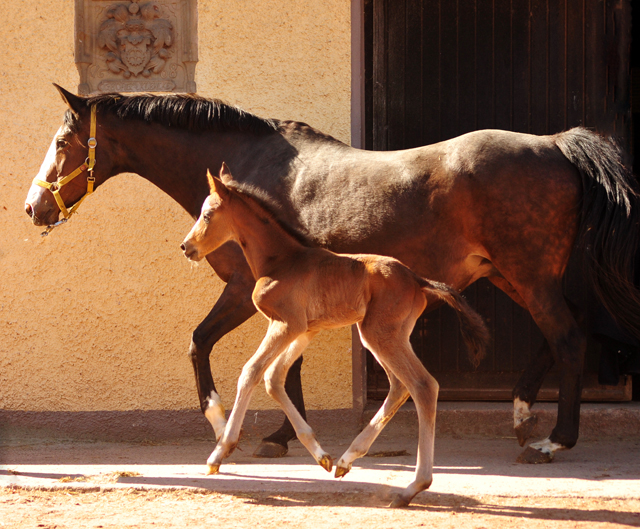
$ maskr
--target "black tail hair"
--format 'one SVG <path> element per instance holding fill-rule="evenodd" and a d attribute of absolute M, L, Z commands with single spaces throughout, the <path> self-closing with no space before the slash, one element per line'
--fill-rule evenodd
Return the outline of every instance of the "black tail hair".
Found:
<path fill-rule="evenodd" d="M 605 138 L 584 128 L 579 127 L 554 136 L 555 143 L 564 155 L 578 170 L 581 176 L 583 189 L 580 226 L 577 241 L 577 249 L 585 255 L 585 266 L 587 278 L 603 305 L 619 324 L 636 337 L 640 339 L 640 292 L 634 285 L 633 267 L 639 242 L 640 224 L 640 204 L 638 192 L 638 184 L 633 175 L 623 162 L 620 149 L 614 140 Z"/>

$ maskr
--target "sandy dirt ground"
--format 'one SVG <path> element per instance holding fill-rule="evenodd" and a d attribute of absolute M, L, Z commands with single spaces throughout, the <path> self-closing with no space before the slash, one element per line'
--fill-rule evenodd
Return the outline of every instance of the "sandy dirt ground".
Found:
<path fill-rule="evenodd" d="M 443 494 L 421 495 L 415 504 L 404 510 L 386 509 L 386 501 L 374 497 L 355 494 L 328 494 L 294 493 L 283 495 L 264 493 L 221 494 L 215 492 L 173 491 L 140 491 L 133 489 L 102 492 L 56 491 L 30 491 L 14 489 L 0 492 L 0 527 L 13 528 L 204 528 L 225 526 L 237 528 L 278 527 L 305 528 L 331 528 L 343 526 L 358 528 L 407 528 L 418 527 L 443 528 L 587 528 L 640 527 L 640 500 L 595 498 L 517 497 L 450 495 Z"/>
<path fill-rule="evenodd" d="M 389 510 L 386 505 L 411 480 L 415 458 L 415 439 L 388 439 L 377 442 L 372 449 L 379 457 L 363 457 L 343 480 L 335 480 L 315 463 L 299 443 L 293 443 L 289 455 L 281 460 L 259 460 L 251 457 L 256 440 L 245 440 L 216 476 L 207 476 L 203 464 L 212 448 L 212 441 L 202 440 L 161 443 L 99 443 L 53 441 L 17 442 L 3 448 L 0 469 L 0 528 L 206 528 L 224 526 L 236 528 L 324 528 L 346 526 L 365 529 L 426 527 L 435 528 L 595 528 L 640 527 L 640 441 L 581 442 L 571 451 L 560 453 L 550 465 L 521 465 L 514 462 L 521 449 L 513 439 L 437 439 L 434 481 L 431 489 L 418 495 L 409 509 Z M 347 439 L 332 439 L 322 443 L 336 457 L 349 445 Z"/>

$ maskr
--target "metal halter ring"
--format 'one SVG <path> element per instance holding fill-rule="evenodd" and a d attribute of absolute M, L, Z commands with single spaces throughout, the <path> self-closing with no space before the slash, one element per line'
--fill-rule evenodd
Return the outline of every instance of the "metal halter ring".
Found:
<path fill-rule="evenodd" d="M 95 149 L 97 146 L 97 141 L 95 138 L 91 137 L 92 138 L 89 138 L 87 143 L 88 147 L 88 148 Z"/>

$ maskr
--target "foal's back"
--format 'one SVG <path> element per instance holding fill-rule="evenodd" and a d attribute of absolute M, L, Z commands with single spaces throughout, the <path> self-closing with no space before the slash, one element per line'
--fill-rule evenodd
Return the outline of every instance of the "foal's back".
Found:
<path fill-rule="evenodd" d="M 383 311 L 390 320 L 406 319 L 416 312 L 420 314 L 426 305 L 426 297 L 421 288 L 418 277 L 411 270 L 394 258 L 363 254 L 354 255 L 333 253 L 327 250 L 315 248 L 303 248 L 296 256 L 294 262 L 282 270 L 276 270 L 267 278 L 262 278 L 257 282 L 253 298 L 258 309 L 270 318 L 275 310 L 284 321 L 304 319 L 307 330 L 314 331 L 350 325 L 362 321 L 370 310 Z"/>

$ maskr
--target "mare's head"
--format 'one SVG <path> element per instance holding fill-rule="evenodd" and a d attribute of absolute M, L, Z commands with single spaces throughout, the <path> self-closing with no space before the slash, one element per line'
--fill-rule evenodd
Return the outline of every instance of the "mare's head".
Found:
<path fill-rule="evenodd" d="M 111 157 L 106 147 L 108 142 L 99 120 L 89 104 L 89 99 L 75 95 L 55 85 L 68 108 L 65 114 L 63 123 L 54 136 L 41 167 L 32 184 L 25 203 L 26 212 L 36 226 L 51 225 L 58 221 L 61 212 L 66 219 L 75 210 L 71 207 L 76 204 L 109 176 L 112 168 Z"/>
<path fill-rule="evenodd" d="M 210 190 L 210 194 L 203 204 L 200 216 L 183 242 L 181 248 L 188 259 L 194 261 L 199 261 L 209 253 L 213 251 L 229 240 L 232 236 L 230 220 L 227 214 L 229 200 L 234 191 L 231 190 L 224 184 L 234 180 L 227 165 L 223 162 L 218 178 L 212 176 L 208 170 L 207 174 Z"/>

